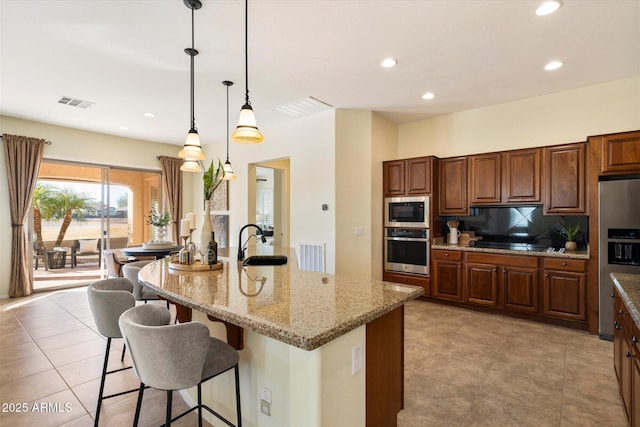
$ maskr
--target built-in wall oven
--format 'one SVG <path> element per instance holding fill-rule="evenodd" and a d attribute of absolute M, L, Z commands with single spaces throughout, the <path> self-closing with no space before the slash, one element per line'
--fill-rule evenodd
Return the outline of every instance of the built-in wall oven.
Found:
<path fill-rule="evenodd" d="M 408 273 L 424 275 L 429 275 L 429 252 L 430 247 L 429 240 L 429 229 L 407 228 L 387 228 L 385 231 L 385 271 Z"/>

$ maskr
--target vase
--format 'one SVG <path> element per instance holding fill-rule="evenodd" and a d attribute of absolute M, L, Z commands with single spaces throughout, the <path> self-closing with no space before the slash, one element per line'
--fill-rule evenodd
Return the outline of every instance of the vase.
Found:
<path fill-rule="evenodd" d="M 200 234 L 200 243 L 201 251 L 204 251 L 205 254 L 211 239 L 211 235 L 213 228 L 210 213 L 210 202 L 208 199 L 205 203 L 205 208 L 204 219 Z"/>
<path fill-rule="evenodd" d="M 156 240 L 160 242 L 163 242 L 166 234 L 166 227 L 164 226 L 157 226 L 154 228 L 155 232 L 155 236 L 154 240 Z"/>
<path fill-rule="evenodd" d="M 577 248 L 577 243 L 574 241 L 567 241 L 565 244 L 565 250 L 570 251 L 575 251 Z"/>

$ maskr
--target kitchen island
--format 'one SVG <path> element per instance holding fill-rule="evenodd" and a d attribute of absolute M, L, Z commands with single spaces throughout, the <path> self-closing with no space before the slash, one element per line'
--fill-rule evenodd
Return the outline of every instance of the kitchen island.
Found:
<path fill-rule="evenodd" d="M 267 254 L 287 255 L 289 263 L 279 266 L 244 266 L 232 257 L 222 257 L 223 269 L 201 272 L 176 271 L 170 268 L 168 259 L 153 262 L 142 269 L 139 276 L 141 282 L 168 300 L 193 310 L 193 320 L 201 321 L 209 326 L 212 336 L 226 340 L 227 330 L 223 323 L 208 321 L 211 316 L 243 331 L 240 348 L 240 366 L 243 424 L 251 426 L 387 426 L 396 424 L 396 416 L 403 404 L 404 304 L 422 294 L 422 288 L 377 281 L 361 280 L 323 273 L 298 270 L 295 253 L 292 249 L 258 246 L 258 251 Z M 234 420 L 233 375 L 224 375 L 203 385 L 203 397 L 224 415 Z M 186 394 L 186 400 L 195 399 L 191 391 Z"/>

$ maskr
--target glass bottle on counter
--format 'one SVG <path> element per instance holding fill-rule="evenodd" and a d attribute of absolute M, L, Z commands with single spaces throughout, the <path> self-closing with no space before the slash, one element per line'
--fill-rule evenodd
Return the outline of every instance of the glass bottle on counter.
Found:
<path fill-rule="evenodd" d="M 209 265 L 212 265 L 217 264 L 217 256 L 218 258 L 217 251 L 218 253 L 217 243 L 215 240 L 215 232 L 211 232 L 211 240 L 210 240 L 207 252 L 207 260 Z"/>

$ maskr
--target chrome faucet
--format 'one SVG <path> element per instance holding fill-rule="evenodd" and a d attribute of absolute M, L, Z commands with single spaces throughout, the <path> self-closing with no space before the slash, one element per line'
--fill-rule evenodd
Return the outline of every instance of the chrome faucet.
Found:
<path fill-rule="evenodd" d="M 264 236 L 263 231 L 258 225 L 254 224 L 245 224 L 240 230 L 238 240 L 239 245 L 237 259 L 239 261 L 244 259 L 245 250 L 248 243 L 251 237 L 251 234 L 243 245 L 242 242 L 242 233 L 246 228 L 251 227 L 255 227 L 257 230 L 256 237 L 260 234 L 262 243 L 266 243 L 266 239 Z"/>

